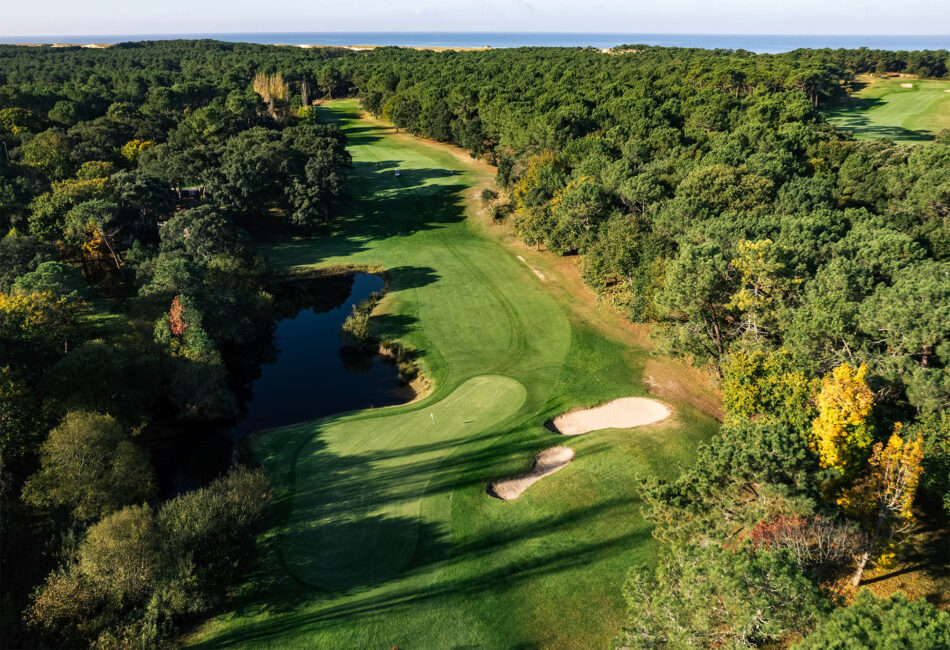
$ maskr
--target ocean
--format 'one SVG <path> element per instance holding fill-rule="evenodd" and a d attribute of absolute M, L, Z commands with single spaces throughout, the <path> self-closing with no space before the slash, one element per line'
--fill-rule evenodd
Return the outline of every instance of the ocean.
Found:
<path fill-rule="evenodd" d="M 65 43 L 69 44 L 112 43 L 147 40 L 190 39 L 213 39 L 221 41 L 295 45 L 337 45 L 341 46 L 378 45 L 447 47 L 483 47 L 502 48 L 528 46 L 584 47 L 609 48 L 622 44 L 636 44 L 704 48 L 740 49 L 762 53 L 775 53 L 801 48 L 866 48 L 891 50 L 950 49 L 950 35 L 768 35 L 591 33 L 496 32 L 287 32 L 283 33 L 228 33 L 162 34 L 5 36 L 0 38 L 2 43 Z"/>

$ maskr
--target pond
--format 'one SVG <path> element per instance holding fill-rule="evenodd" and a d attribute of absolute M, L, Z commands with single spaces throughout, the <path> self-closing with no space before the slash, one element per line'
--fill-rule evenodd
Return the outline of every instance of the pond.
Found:
<path fill-rule="evenodd" d="M 243 413 L 236 421 L 168 426 L 169 435 L 154 437 L 148 442 L 161 493 L 168 496 L 203 485 L 227 470 L 234 460 L 237 441 L 257 431 L 311 420 L 346 411 L 405 403 L 413 397 L 412 389 L 399 379 L 397 366 L 374 353 L 357 350 L 344 346 L 339 336 L 341 326 L 353 307 L 384 287 L 381 276 L 366 272 L 296 281 L 283 286 L 277 291 L 278 314 L 270 333 L 260 341 L 226 352 Z"/>

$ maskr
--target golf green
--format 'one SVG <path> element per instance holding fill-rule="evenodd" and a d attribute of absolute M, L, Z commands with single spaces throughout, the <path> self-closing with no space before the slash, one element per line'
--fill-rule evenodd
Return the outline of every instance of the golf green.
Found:
<path fill-rule="evenodd" d="M 684 403 L 673 402 L 674 417 L 642 429 L 601 431 L 567 440 L 543 427 L 546 420 L 566 410 L 629 395 L 647 395 L 642 375 L 648 352 L 612 339 L 575 320 L 540 278 L 510 250 L 472 224 L 473 196 L 493 171 L 451 149 L 397 134 L 384 124 L 360 118 L 356 101 L 337 101 L 319 109 L 347 131 L 355 166 L 350 175 L 351 203 L 334 236 L 281 242 L 264 249 L 274 265 L 292 270 L 359 265 L 385 266 L 392 278 L 391 289 L 372 315 L 376 332 L 418 351 L 418 362 L 434 388 L 423 398 L 407 405 L 346 414 L 265 432 L 255 438 L 252 451 L 274 480 L 275 506 L 269 527 L 260 537 L 261 559 L 229 610 L 195 629 L 186 643 L 205 647 L 424 648 L 605 647 L 623 618 L 622 584 L 630 564 L 651 562 L 655 548 L 650 525 L 641 517 L 634 482 L 637 475 L 669 475 L 693 458 L 695 445 L 716 431 L 717 421 Z M 504 502 L 485 494 L 492 479 L 525 472 L 538 450 L 568 443 L 578 455 L 569 466 L 534 485 L 518 501 Z"/>

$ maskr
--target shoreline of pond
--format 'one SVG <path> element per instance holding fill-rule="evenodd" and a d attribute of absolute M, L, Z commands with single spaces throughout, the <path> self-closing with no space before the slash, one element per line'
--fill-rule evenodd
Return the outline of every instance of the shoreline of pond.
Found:
<path fill-rule="evenodd" d="M 150 453 L 163 499 L 206 484 L 236 464 L 254 464 L 246 442 L 256 435 L 278 428 L 357 410 L 402 405 L 418 400 L 429 392 L 429 383 L 414 364 L 414 353 L 391 341 L 370 340 L 371 345 L 358 348 L 346 345 L 339 334 L 346 317 L 369 299 L 377 300 L 391 288 L 391 277 L 380 267 L 352 266 L 292 272 L 274 277 L 272 286 L 275 299 L 274 321 L 257 340 L 233 348 L 224 353 L 241 411 L 238 417 L 212 421 L 157 420 L 145 429 L 138 440 Z"/>

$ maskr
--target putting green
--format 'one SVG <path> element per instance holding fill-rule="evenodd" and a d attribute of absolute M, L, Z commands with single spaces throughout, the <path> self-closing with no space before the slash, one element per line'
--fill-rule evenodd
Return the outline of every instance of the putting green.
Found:
<path fill-rule="evenodd" d="M 942 130 L 950 127 L 950 81 L 922 80 L 901 78 L 875 80 L 851 97 L 845 105 L 831 108 L 825 112 L 828 121 L 843 129 L 852 131 L 857 139 L 871 139 L 879 137 L 889 137 L 898 142 L 909 143 L 929 141 Z M 901 84 L 911 84 L 907 88 Z"/>
<path fill-rule="evenodd" d="M 434 472 L 457 446 L 484 433 L 519 410 L 527 395 L 521 383 L 503 376 L 482 376 L 468 380 L 446 398 L 424 409 L 326 427 L 304 446 L 298 454 L 296 491 L 283 553 L 290 570 L 306 583 L 325 588 L 342 588 L 381 581 L 405 567 L 415 549 L 420 526 L 429 523 L 441 526 L 442 521 L 426 521 L 421 514 L 421 502 Z M 339 475 L 328 476 L 327 470 L 336 469 Z"/>
<path fill-rule="evenodd" d="M 356 101 L 337 101 L 319 109 L 346 130 L 355 167 L 350 173 L 351 200 L 332 237 L 275 242 L 263 248 L 273 264 L 292 270 L 362 264 L 386 267 L 392 278 L 391 289 L 373 313 L 373 326 L 381 335 L 414 348 L 434 390 L 422 400 L 402 406 L 351 413 L 266 432 L 254 439 L 253 454 L 271 474 L 276 498 L 270 525 L 259 539 L 262 558 L 228 611 L 195 629 L 185 644 L 204 647 L 316 648 L 601 647 L 616 633 L 624 612 L 621 586 L 631 563 L 651 562 L 655 552 L 649 523 L 641 517 L 635 489 L 637 475 L 668 475 L 693 457 L 694 446 L 717 429 L 717 422 L 686 404 L 675 403 L 676 417 L 650 427 L 585 436 L 570 441 L 578 456 L 568 467 L 541 480 L 515 502 L 506 503 L 485 494 L 491 480 L 526 472 L 537 452 L 565 441 L 542 426 L 547 419 L 571 409 L 647 392 L 641 376 L 648 353 L 609 339 L 569 317 L 565 307 L 517 256 L 470 222 L 478 186 L 489 180 L 494 170 L 461 157 L 457 151 L 394 133 L 388 125 L 360 118 Z"/>

